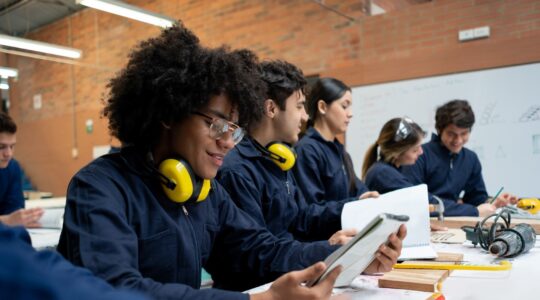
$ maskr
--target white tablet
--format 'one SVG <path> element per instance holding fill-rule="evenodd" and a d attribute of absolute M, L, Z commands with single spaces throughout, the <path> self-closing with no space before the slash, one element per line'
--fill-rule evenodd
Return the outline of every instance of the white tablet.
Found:
<path fill-rule="evenodd" d="M 317 280 L 307 283 L 308 287 L 314 285 L 325 278 L 329 272 L 339 265 L 344 266 L 334 285 L 336 287 L 346 286 L 350 285 L 354 278 L 363 272 L 370 264 L 375 259 L 375 255 L 380 245 L 385 244 L 389 236 L 393 233 L 397 232 L 400 226 L 409 220 L 409 217 L 405 215 L 396 215 L 384 213 L 377 216 L 362 229 L 354 238 L 327 257 L 324 262 L 328 266 L 326 270 Z"/>

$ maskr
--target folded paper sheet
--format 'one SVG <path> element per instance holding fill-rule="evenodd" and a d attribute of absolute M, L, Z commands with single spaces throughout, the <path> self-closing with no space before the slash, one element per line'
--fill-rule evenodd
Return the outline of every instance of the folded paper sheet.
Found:
<path fill-rule="evenodd" d="M 382 195 L 378 198 L 373 198 L 355 201 L 345 204 L 342 214 L 342 229 L 355 228 L 359 230 L 365 227 L 368 222 L 372 220 L 374 216 L 383 213 L 387 213 L 399 215 L 408 215 L 410 218 L 407 224 L 407 236 L 404 241 L 401 255 L 399 259 L 403 260 L 427 258 L 434 258 L 438 256 L 430 244 L 430 220 L 428 208 L 428 196 L 427 187 L 424 183 L 416 186 L 393 191 Z"/>

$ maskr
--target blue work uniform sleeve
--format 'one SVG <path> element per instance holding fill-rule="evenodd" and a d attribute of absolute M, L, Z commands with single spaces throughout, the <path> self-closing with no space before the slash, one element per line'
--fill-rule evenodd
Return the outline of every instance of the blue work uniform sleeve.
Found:
<path fill-rule="evenodd" d="M 426 183 L 426 156 L 424 155 L 420 155 L 417 160 L 415 164 L 402 167 L 401 171 L 413 185 L 417 185 L 419 184 Z"/>
<path fill-rule="evenodd" d="M 238 172 L 233 172 L 229 170 L 223 170 L 218 173 L 219 178 L 219 182 L 227 191 L 231 198 L 237 206 L 245 212 L 259 225 L 265 228 L 267 228 L 269 224 L 267 224 L 263 213 L 263 205 L 261 199 L 264 197 L 258 192 L 259 190 L 252 181 L 246 178 L 245 175 Z"/>
<path fill-rule="evenodd" d="M 401 174 L 398 170 L 391 166 L 387 166 L 380 162 L 371 166 L 366 174 L 365 180 L 370 190 L 376 191 L 382 194 L 396 190 L 409 187 L 414 186 L 414 185 L 408 178 Z"/>
<path fill-rule="evenodd" d="M 308 203 L 313 203 L 322 204 L 326 202 L 325 196 L 324 183 L 321 176 L 319 168 L 319 161 L 317 152 L 313 149 L 309 149 L 310 145 L 300 148 L 296 148 L 298 158 L 293 169 L 294 175 L 305 198 Z"/>
<path fill-rule="evenodd" d="M 483 180 L 481 174 L 481 168 L 478 160 L 475 161 L 474 168 L 474 175 L 469 178 L 465 192 L 464 203 L 457 203 L 456 199 L 448 199 L 440 195 L 437 195 L 443 200 L 445 207 L 444 216 L 478 216 L 478 210 L 475 206 L 482 203 L 486 200 L 478 201 L 481 197 L 481 187 L 483 187 Z M 428 183 L 429 182 L 427 173 L 428 165 L 432 165 L 432 167 L 436 165 L 433 161 L 428 162 L 428 152 L 426 148 L 424 155 L 420 156 L 414 165 L 406 166 L 402 167 L 402 173 L 414 184 Z M 431 203 L 437 203 L 431 199 L 429 199 Z M 427 188 L 431 188 L 429 183 Z"/>
<path fill-rule="evenodd" d="M 410 179 L 393 167 L 381 162 L 376 162 L 368 171 L 366 175 L 366 182 L 370 188 L 370 189 L 375 190 L 381 193 L 385 193 L 399 189 L 414 186 Z M 474 205 L 457 203 L 456 201 L 445 199 L 440 197 L 444 204 L 445 208 L 444 216 L 478 216 L 478 211 Z M 438 201 L 434 199 L 433 194 L 429 193 L 428 194 L 429 203 L 438 204 Z M 432 216 L 436 216 L 434 213 Z"/>
<path fill-rule="evenodd" d="M 474 153 L 475 157 L 475 161 L 472 168 L 472 172 L 464 188 L 465 193 L 463 197 L 463 202 L 477 206 L 481 204 L 485 203 L 488 197 L 485 185 L 482 174 L 482 170 L 480 162 Z"/>
<path fill-rule="evenodd" d="M 28 233 L 21 227 L 8 227 L 0 224 L 0 281 L 0 293 L 3 299 L 47 299 L 68 300 L 75 299 L 79 300 L 100 299 L 116 299 L 121 300 L 126 299 L 137 300 L 146 298 L 139 294 L 132 292 L 117 290 L 85 269 L 74 266 L 62 258 L 58 253 L 50 251 L 36 251 L 31 247 Z"/>
<path fill-rule="evenodd" d="M 126 190 L 122 191 L 116 186 L 114 181 L 107 180 L 107 174 L 102 173 L 95 169 L 90 169 L 81 176 L 74 176 L 68 188 L 67 204 L 63 229 L 59 249 L 71 261 L 83 265 L 108 282 L 117 287 L 144 292 L 156 299 L 247 299 L 249 295 L 213 289 L 198 290 L 182 283 L 163 283 L 143 276 L 138 268 L 141 260 L 139 256 L 138 237 L 128 220 L 126 216 L 127 206 L 123 201 L 112 201 L 112 199 L 126 199 Z M 161 246 L 168 247 L 165 240 Z"/>
<path fill-rule="evenodd" d="M 292 239 L 278 238 L 264 228 L 257 225 L 254 220 L 243 211 L 237 208 L 227 194 L 223 194 L 219 209 L 221 230 L 217 237 L 209 260 L 205 267 L 210 272 L 218 287 L 227 287 L 227 289 L 242 290 L 274 280 L 279 276 L 289 271 L 303 269 L 325 258 L 338 247 L 330 246 L 327 241 L 312 243 L 303 243 Z"/>
<path fill-rule="evenodd" d="M 458 203 L 454 200 L 444 199 L 446 198 L 439 197 L 443 201 L 445 208 L 444 215 L 449 217 L 454 216 L 478 216 L 478 210 L 475 205 L 467 204 L 469 203 Z M 421 165 L 425 163 L 422 156 L 420 156 L 415 165 L 408 166 L 403 168 L 403 174 L 414 184 L 420 184 L 425 182 Z M 428 194 L 431 203 L 436 204 L 438 203 L 433 197 L 431 193 Z"/>
<path fill-rule="evenodd" d="M 356 200 L 363 194 L 370 191 L 370 190 L 365 183 L 361 181 L 358 177 L 355 177 L 355 187 L 356 193 L 355 197 L 352 197 L 347 200 L 351 201 Z"/>
<path fill-rule="evenodd" d="M 310 244 L 304 245 L 304 255 L 307 259 L 303 260 L 300 266 L 307 266 L 321 259 L 324 259 L 329 252 L 324 250 L 325 255 L 321 255 L 320 247 L 327 248 L 328 242 L 326 241 L 334 232 L 340 229 L 341 224 L 340 217 L 343 204 L 330 204 L 322 206 L 316 205 L 307 205 L 301 198 L 295 202 L 302 204 L 298 208 L 298 214 L 291 225 L 290 232 L 296 237 L 297 234 L 304 238 L 303 240 L 325 240 L 320 245 Z M 263 211 L 265 209 L 272 210 L 272 207 L 263 208 L 261 201 L 263 197 L 258 191 L 251 180 L 247 179 L 244 174 L 222 170 L 219 174 L 219 180 L 220 184 L 227 187 L 228 194 L 233 202 L 244 212 L 260 226 L 268 229 L 272 232 L 272 224 L 267 223 Z M 284 221 L 282 215 L 290 212 L 275 211 L 276 222 Z M 301 193 L 296 193 L 295 198 L 300 197 Z M 293 191 L 298 189 L 294 189 L 294 183 L 291 183 Z M 286 235 L 276 237 L 288 237 Z"/>
<path fill-rule="evenodd" d="M 456 201 L 444 199 L 440 199 L 444 202 L 445 208 L 444 215 L 449 217 L 454 216 L 478 216 L 479 214 L 478 209 L 473 205 L 465 203 L 457 203 Z M 437 202 L 432 202 L 435 203 Z"/>
<path fill-rule="evenodd" d="M 22 173 L 19 165 L 17 161 L 11 160 L 7 169 L 8 181 L 1 184 L 7 184 L 6 188 L 5 197 L 4 199 L 1 199 L 2 202 L 0 206 L 0 215 L 6 215 L 24 207 L 25 206 L 23 193 L 22 188 Z"/>
<path fill-rule="evenodd" d="M 349 199 L 338 201 L 329 201 L 322 204 L 312 203 L 308 203 L 300 190 L 296 187 L 294 197 L 298 205 L 298 214 L 296 219 L 290 230 L 298 238 L 302 240 L 324 240 L 328 239 L 337 231 L 341 230 L 341 214 L 345 203 L 349 201 Z M 296 181 L 293 177 L 292 181 Z"/>

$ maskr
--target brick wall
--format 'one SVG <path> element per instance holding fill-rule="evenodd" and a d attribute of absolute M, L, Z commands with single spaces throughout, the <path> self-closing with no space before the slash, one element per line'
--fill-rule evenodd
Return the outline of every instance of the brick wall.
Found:
<path fill-rule="evenodd" d="M 326 4 L 355 19 L 351 20 L 323 8 L 313 1 L 295 0 L 210 0 L 146 1 L 138 0 L 129 3 L 180 19 L 199 36 L 204 45 L 215 46 L 226 43 L 234 47 L 247 47 L 254 50 L 263 58 L 282 58 L 297 64 L 309 75 L 335 76 L 354 86 L 363 84 L 421 77 L 540 61 L 540 1 L 511 0 L 487 1 L 473 0 L 435 1 L 415 5 L 379 16 L 363 17 L 359 0 L 326 0 Z M 29 34 L 28 38 L 75 47 L 83 50 L 83 58 L 75 65 L 11 55 L 5 60 L 20 71 L 18 82 L 12 82 L 11 99 L 11 112 L 19 125 L 16 155 L 35 185 L 42 190 L 64 195 L 70 177 L 80 168 L 91 160 L 92 146 L 109 144 L 106 121 L 100 118 L 101 100 L 106 93 L 106 81 L 125 64 L 129 49 L 141 40 L 158 34 L 159 30 L 149 25 L 90 9 L 87 9 Z M 457 31 L 479 26 L 491 26 L 491 38 L 461 43 L 457 42 Z M 41 93 L 43 106 L 39 111 L 32 108 L 32 97 Z M 85 132 L 85 122 L 89 119 L 94 121 L 93 133 Z M 72 148 L 78 149 L 78 157 L 72 158 Z"/>

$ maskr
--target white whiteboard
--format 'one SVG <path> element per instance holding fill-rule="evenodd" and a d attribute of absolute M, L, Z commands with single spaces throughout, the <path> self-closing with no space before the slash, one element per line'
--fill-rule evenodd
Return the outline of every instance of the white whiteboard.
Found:
<path fill-rule="evenodd" d="M 435 132 L 434 123 L 435 111 L 438 106 L 452 99 L 464 99 L 469 101 L 475 113 L 476 121 L 466 147 L 476 152 L 481 161 L 488 194 L 493 195 L 503 185 L 504 190 L 522 197 L 529 196 L 540 196 L 540 63 L 524 65 L 403 81 L 372 85 L 353 88 L 353 116 L 346 136 L 347 148 L 353 159 L 355 168 L 359 175 L 366 149 L 375 141 L 383 124 L 394 117 L 408 116 L 421 125 L 428 133 L 426 141 L 430 139 L 431 133 Z"/>

